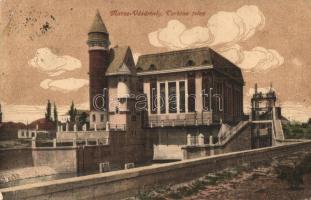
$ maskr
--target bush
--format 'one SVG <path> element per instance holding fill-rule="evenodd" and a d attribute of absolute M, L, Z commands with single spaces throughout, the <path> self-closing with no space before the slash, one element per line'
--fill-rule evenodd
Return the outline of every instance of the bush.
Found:
<path fill-rule="evenodd" d="M 287 163 L 277 163 L 274 167 L 275 170 L 277 174 L 280 179 L 287 182 L 291 190 L 292 189 L 299 189 L 300 187 L 303 183 L 303 176 L 306 174 L 311 173 L 311 154 L 307 154 L 309 155 L 304 156 L 302 160 L 299 162 L 295 162 L 287 161 Z"/>

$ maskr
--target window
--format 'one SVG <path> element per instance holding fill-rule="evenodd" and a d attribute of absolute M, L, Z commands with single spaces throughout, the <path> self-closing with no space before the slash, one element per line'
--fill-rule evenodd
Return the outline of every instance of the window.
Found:
<path fill-rule="evenodd" d="M 184 113 L 185 111 L 185 83 L 184 81 L 180 81 L 179 84 L 179 109 L 180 113 Z"/>
<path fill-rule="evenodd" d="M 188 61 L 186 66 L 194 66 L 195 64 L 196 63 L 192 60 L 190 60 Z"/>
<path fill-rule="evenodd" d="M 206 72 L 203 73 L 202 82 L 202 88 L 203 92 L 202 95 L 203 109 L 206 111 L 210 109 L 210 104 L 209 106 L 210 100 L 210 88 L 212 88 L 212 79 L 211 74 L 210 74 Z"/>
<path fill-rule="evenodd" d="M 176 113 L 177 111 L 176 93 L 176 82 L 169 82 L 168 85 L 168 90 L 169 98 L 168 96 L 169 102 L 169 113 Z"/>
<path fill-rule="evenodd" d="M 195 94 L 195 75 L 193 74 L 189 74 L 188 77 L 188 112 L 194 112 L 195 110 L 195 97 L 196 99 Z"/>
<path fill-rule="evenodd" d="M 150 105 L 151 111 L 149 111 L 153 114 L 157 113 L 157 84 L 156 80 L 151 80 L 150 85 Z"/>
<path fill-rule="evenodd" d="M 202 65 L 210 64 L 209 63 L 209 61 L 208 60 L 204 60 L 202 63 Z"/>
<path fill-rule="evenodd" d="M 136 80 L 136 87 L 138 92 L 143 93 L 143 87 L 144 83 L 143 78 L 139 77 L 138 80 L 137 82 Z"/>
<path fill-rule="evenodd" d="M 94 113 L 92 116 L 92 121 L 95 122 L 96 120 L 96 115 Z"/>
<path fill-rule="evenodd" d="M 149 70 L 156 70 L 156 66 L 153 64 L 152 63 L 149 67 Z"/>
<path fill-rule="evenodd" d="M 35 132 L 32 132 L 32 137 L 35 137 Z"/>
<path fill-rule="evenodd" d="M 166 113 L 166 105 L 165 90 L 165 83 L 160 83 L 160 112 L 162 113 Z"/>
<path fill-rule="evenodd" d="M 104 114 L 101 114 L 100 117 L 100 121 L 103 122 L 104 120 Z"/>

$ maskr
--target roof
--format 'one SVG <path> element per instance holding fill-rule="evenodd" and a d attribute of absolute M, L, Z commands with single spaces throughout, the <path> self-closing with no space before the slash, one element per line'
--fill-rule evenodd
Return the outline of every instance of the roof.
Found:
<path fill-rule="evenodd" d="M 137 69 L 140 68 L 139 70 L 145 71 L 152 70 L 161 70 L 184 67 L 188 65 L 195 66 L 199 66 L 203 63 L 206 65 L 211 63 L 210 55 L 209 52 L 209 48 L 199 48 L 195 49 L 190 49 L 184 50 L 172 51 L 161 53 L 149 54 L 140 56 L 138 59 L 137 66 L 136 64 Z"/>
<path fill-rule="evenodd" d="M 172 51 L 161 53 L 149 54 L 140 56 L 137 63 L 136 68 L 138 72 L 156 71 L 176 69 L 183 69 L 186 67 L 192 67 L 193 69 L 204 66 L 211 66 L 215 69 L 231 76 L 238 79 L 243 80 L 242 74 L 240 68 L 235 65 L 228 60 L 212 49 L 208 47 L 200 47 L 202 48 L 188 49 L 184 50 Z"/>
<path fill-rule="evenodd" d="M 90 29 L 89 32 L 90 33 L 104 33 L 108 34 L 108 32 L 106 27 L 98 10 L 97 12 L 94 19 Z"/>
<path fill-rule="evenodd" d="M 129 46 L 116 46 L 110 50 L 110 57 L 111 63 L 110 63 L 106 72 L 106 75 L 122 75 L 126 74 L 129 75 L 133 73 L 135 73 L 135 65 L 131 51 Z"/>
<path fill-rule="evenodd" d="M 0 124 L 0 130 L 5 129 L 21 129 L 26 128 L 26 125 L 22 123 L 18 122 L 4 122 Z"/>
<path fill-rule="evenodd" d="M 35 129 L 38 124 L 38 129 L 41 130 L 54 130 L 56 129 L 56 125 L 51 121 L 47 121 L 45 118 L 41 118 L 41 119 L 36 120 L 32 122 L 28 125 L 28 128 L 32 128 Z"/>

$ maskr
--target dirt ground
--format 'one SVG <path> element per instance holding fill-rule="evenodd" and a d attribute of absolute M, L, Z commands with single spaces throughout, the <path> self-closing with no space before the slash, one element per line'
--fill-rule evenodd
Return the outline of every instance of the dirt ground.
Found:
<path fill-rule="evenodd" d="M 200 200 L 204 199 L 219 200 L 298 200 L 303 199 L 301 200 L 311 199 L 311 174 L 305 175 L 304 178 L 304 183 L 300 189 L 295 190 L 291 190 L 286 182 L 284 182 L 277 178 L 275 174 L 268 168 L 262 168 L 249 172 L 244 172 L 236 177 L 230 180 L 226 180 L 213 186 L 211 185 L 207 186 L 205 189 L 201 190 L 196 194 L 190 197 L 182 198 L 188 200 Z"/>

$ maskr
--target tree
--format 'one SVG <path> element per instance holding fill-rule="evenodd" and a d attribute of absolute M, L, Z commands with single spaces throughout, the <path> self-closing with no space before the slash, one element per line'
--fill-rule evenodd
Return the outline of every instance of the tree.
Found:
<path fill-rule="evenodd" d="M 79 118 L 79 123 L 82 125 L 86 124 L 87 120 L 87 113 L 86 112 L 82 112 Z"/>
<path fill-rule="evenodd" d="M 57 108 L 55 102 L 54 103 L 54 108 L 53 112 L 54 116 L 54 121 L 57 125 L 58 121 L 58 113 Z"/>
<path fill-rule="evenodd" d="M 70 121 L 71 122 L 75 122 L 75 119 L 77 114 L 77 110 L 74 105 L 74 104 L 73 100 L 72 103 L 70 107 L 70 109 L 68 113 L 69 113 Z"/>
<path fill-rule="evenodd" d="M 46 109 L 45 118 L 47 121 L 51 121 L 51 104 L 49 99 L 47 105 Z"/>

